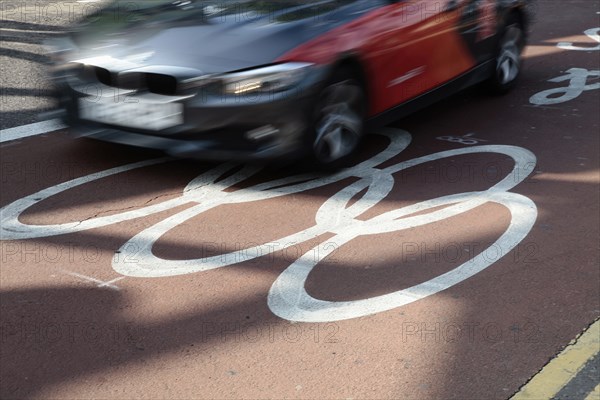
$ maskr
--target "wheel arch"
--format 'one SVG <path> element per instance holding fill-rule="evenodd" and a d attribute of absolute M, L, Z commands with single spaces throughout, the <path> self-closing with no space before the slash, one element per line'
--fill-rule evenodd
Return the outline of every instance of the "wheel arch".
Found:
<path fill-rule="evenodd" d="M 342 69 L 347 69 L 351 71 L 353 76 L 355 76 L 364 91 L 365 100 L 367 111 L 367 116 L 370 114 L 371 104 L 372 89 L 365 65 L 358 54 L 354 53 L 346 53 L 341 55 L 340 55 L 330 68 L 329 77 L 331 77 L 338 71 Z"/>
<path fill-rule="evenodd" d="M 502 26 L 513 16 L 518 20 L 523 28 L 524 32 L 526 33 L 530 24 L 531 20 L 530 14 L 527 9 L 532 5 L 528 5 L 526 1 L 518 0 L 510 0 L 508 1 L 504 1 L 503 7 L 505 11 L 502 19 L 500 22 Z"/>

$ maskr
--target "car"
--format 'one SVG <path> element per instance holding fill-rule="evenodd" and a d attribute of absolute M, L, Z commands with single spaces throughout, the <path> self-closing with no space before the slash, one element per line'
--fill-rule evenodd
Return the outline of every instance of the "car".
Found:
<path fill-rule="evenodd" d="M 504 93 L 514 86 L 522 70 L 522 53 L 534 13 L 532 0 L 313 0 L 244 0 L 147 0 L 137 3 L 114 0 L 75 25 L 69 33 L 49 43 L 50 74 L 54 80 L 62 117 L 75 135 L 117 143 L 159 149 L 176 156 L 218 160 L 261 160 L 309 158 L 319 165 L 337 167 L 348 163 L 359 148 L 366 131 L 389 123 L 470 86 L 483 83 L 495 93 Z"/>

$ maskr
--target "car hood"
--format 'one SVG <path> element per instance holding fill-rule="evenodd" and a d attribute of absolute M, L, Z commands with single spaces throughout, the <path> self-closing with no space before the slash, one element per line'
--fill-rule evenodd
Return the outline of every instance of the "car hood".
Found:
<path fill-rule="evenodd" d="M 141 3 L 114 2 L 90 16 L 77 26 L 70 38 L 74 48 L 75 59 L 108 57 L 132 62 L 137 66 L 166 65 L 196 69 L 206 73 L 220 73 L 240 70 L 272 63 L 288 51 L 326 32 L 361 16 L 378 6 L 382 2 L 370 0 L 334 0 L 312 1 L 282 0 L 262 1 L 253 0 L 183 1 L 147 0 Z"/>

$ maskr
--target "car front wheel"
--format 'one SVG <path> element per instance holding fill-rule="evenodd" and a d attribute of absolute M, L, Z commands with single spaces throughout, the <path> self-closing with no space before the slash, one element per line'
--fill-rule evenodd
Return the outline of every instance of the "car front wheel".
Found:
<path fill-rule="evenodd" d="M 503 30 L 502 35 L 497 48 L 495 60 L 495 71 L 489 82 L 489 86 L 493 93 L 500 94 L 506 93 L 513 87 L 521 73 L 522 65 L 522 59 L 521 55 L 525 44 L 525 33 L 522 25 L 516 16 L 512 15 L 508 20 Z"/>
<path fill-rule="evenodd" d="M 354 156 L 362 139 L 364 127 L 365 101 L 364 91 L 358 81 L 348 72 L 341 70 L 326 84 L 321 92 L 315 111 L 316 116 L 312 148 L 313 157 L 320 167 L 331 168 L 337 168 L 345 166 Z"/>

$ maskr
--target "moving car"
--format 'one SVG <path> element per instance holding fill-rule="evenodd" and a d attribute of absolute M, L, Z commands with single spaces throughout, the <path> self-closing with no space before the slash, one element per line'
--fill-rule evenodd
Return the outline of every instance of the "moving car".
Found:
<path fill-rule="evenodd" d="M 521 56 L 532 15 L 531 0 L 266 0 L 147 0 L 140 2 L 115 1 L 87 17 L 72 33 L 51 43 L 52 72 L 66 121 L 77 135 L 113 142 L 160 149 L 174 155 L 210 159 L 268 159 L 307 156 L 324 166 L 339 166 L 352 157 L 367 129 L 390 122 L 474 84 L 485 82 L 492 91 L 507 92 L 515 83 L 521 70 Z"/>

